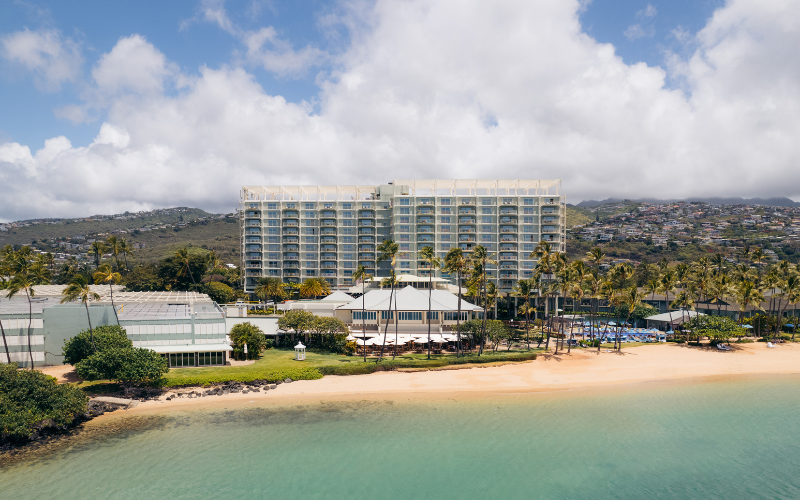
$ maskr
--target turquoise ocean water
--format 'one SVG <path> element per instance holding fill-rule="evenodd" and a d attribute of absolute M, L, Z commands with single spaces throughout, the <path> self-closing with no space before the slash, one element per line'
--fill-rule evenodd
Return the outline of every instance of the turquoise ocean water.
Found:
<path fill-rule="evenodd" d="M 705 383 L 644 384 L 622 388 L 530 394 L 516 394 L 431 400 L 326 402 L 280 407 L 257 403 L 249 409 L 189 411 L 156 417 L 116 419 L 117 430 L 77 436 L 49 453 L 0 463 L 0 497 L 11 499 L 194 499 L 199 498 L 348 499 L 627 498 L 685 499 L 690 498 L 800 498 L 800 377 L 792 376 Z"/>

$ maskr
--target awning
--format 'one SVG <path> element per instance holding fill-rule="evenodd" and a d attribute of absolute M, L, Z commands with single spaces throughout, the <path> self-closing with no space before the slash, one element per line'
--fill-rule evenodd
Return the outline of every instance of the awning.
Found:
<path fill-rule="evenodd" d="M 226 344 L 187 344 L 183 345 L 173 345 L 151 346 L 144 347 L 154 351 L 159 354 L 178 353 L 201 352 L 214 352 L 225 351 L 229 352 L 233 350 L 232 347 Z"/>

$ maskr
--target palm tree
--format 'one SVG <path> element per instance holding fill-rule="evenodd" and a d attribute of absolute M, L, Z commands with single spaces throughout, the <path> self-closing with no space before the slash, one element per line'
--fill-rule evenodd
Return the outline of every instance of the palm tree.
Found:
<path fill-rule="evenodd" d="M 366 333 L 365 320 L 365 284 L 366 280 L 371 279 L 372 275 L 368 273 L 366 269 L 363 265 L 359 265 L 350 277 L 355 282 L 361 281 L 362 285 L 362 327 L 363 333 Z M 366 362 L 366 348 L 363 349 L 364 358 L 364 362 Z"/>
<path fill-rule="evenodd" d="M 105 245 L 102 241 L 96 240 L 91 244 L 90 249 L 92 255 L 93 255 L 96 268 L 99 267 L 101 258 L 106 249 Z"/>
<path fill-rule="evenodd" d="M 586 280 L 587 294 L 592 300 L 592 306 L 590 310 L 595 317 L 599 315 L 599 301 L 601 296 L 600 292 L 603 281 L 598 275 L 592 272 L 588 274 Z M 593 342 L 595 338 L 595 327 L 594 322 L 590 322 L 590 326 L 592 329 L 591 337 Z M 599 330 L 599 319 L 598 321 L 597 329 Z M 599 352 L 599 345 L 598 350 Z"/>
<path fill-rule="evenodd" d="M 89 283 L 83 275 L 77 274 L 73 278 L 69 285 L 63 290 L 61 303 L 71 302 L 78 300 L 85 306 L 90 334 L 90 339 L 94 352 L 96 348 L 93 338 L 93 331 L 90 314 L 88 308 L 88 302 L 94 300 L 100 300 L 99 294 L 91 291 Z"/>
<path fill-rule="evenodd" d="M 32 340 L 31 336 L 32 324 L 32 299 L 35 293 L 34 286 L 49 283 L 49 273 L 41 263 L 32 265 L 29 260 L 30 252 L 21 251 L 29 247 L 23 247 L 12 259 L 11 263 L 14 276 L 8 283 L 7 288 L 8 292 L 7 296 L 9 299 L 24 289 L 29 305 L 29 322 L 27 332 L 27 341 L 31 365 L 29 369 L 33 369 L 34 362 L 32 352 Z"/>
<path fill-rule="evenodd" d="M 689 311 L 693 309 L 694 307 L 695 298 L 692 290 L 686 289 L 680 292 L 672 303 L 670 307 L 681 309 L 682 319 L 684 316 L 684 310 L 686 315 L 689 315 Z M 687 333 L 687 341 L 690 339 Z M 698 333 L 698 343 L 700 338 Z"/>
<path fill-rule="evenodd" d="M 106 240 L 105 245 L 106 249 L 111 252 L 115 260 L 117 269 L 120 270 L 119 256 L 122 252 L 122 248 L 121 241 L 115 236 L 109 236 Z"/>
<path fill-rule="evenodd" d="M 397 281 L 395 270 L 397 254 L 399 250 L 399 245 L 390 239 L 386 239 L 378 245 L 377 249 L 378 253 L 378 257 L 377 261 L 380 262 L 388 260 L 391 266 L 390 277 L 389 283 L 391 288 L 388 307 L 384 337 L 378 362 L 382 361 L 385 344 L 388 333 L 388 328 L 392 303 L 394 288 Z"/>
<path fill-rule="evenodd" d="M 309 278 L 300 285 L 300 296 L 306 298 L 311 298 L 330 294 L 330 284 L 323 278 Z"/>
<path fill-rule="evenodd" d="M 217 253 L 213 249 L 206 255 L 207 269 L 212 270 L 225 267 L 224 266 Z"/>
<path fill-rule="evenodd" d="M 267 277 L 259 280 L 259 285 L 254 290 L 255 295 L 266 302 L 266 299 L 272 299 L 273 302 L 284 300 L 287 296 L 285 289 L 285 285 L 278 277 Z"/>
<path fill-rule="evenodd" d="M 740 327 L 744 318 L 744 314 L 747 306 L 755 306 L 763 311 L 760 305 L 764 300 L 764 296 L 753 281 L 747 280 L 743 280 L 737 284 L 734 293 L 735 299 L 740 307 L 739 322 Z"/>
<path fill-rule="evenodd" d="M 482 338 L 481 345 L 479 349 L 479 356 L 482 354 L 486 336 L 486 325 L 488 310 L 488 298 L 487 275 L 486 270 L 488 265 L 495 265 L 498 263 L 490 257 L 486 248 L 481 245 L 477 245 L 473 251 L 472 259 L 475 264 L 474 272 L 479 273 L 479 283 L 483 292 L 483 303 L 484 307 L 482 323 Z"/>
<path fill-rule="evenodd" d="M 428 354 L 427 358 L 430 359 L 431 349 L 431 344 L 430 340 L 431 330 L 432 290 L 432 280 L 435 270 L 441 267 L 442 263 L 441 258 L 436 256 L 433 246 L 425 246 L 420 250 L 419 255 L 420 259 L 427 263 L 429 267 L 429 307 L 427 315 L 428 329 Z"/>
<path fill-rule="evenodd" d="M 531 307 L 530 301 L 533 295 L 535 288 L 534 279 L 519 279 L 512 294 L 517 297 L 521 297 L 524 301 L 523 306 L 519 308 L 520 313 L 525 313 L 526 329 L 526 339 L 528 346 L 528 350 L 530 350 L 529 327 L 529 314 Z"/>
<path fill-rule="evenodd" d="M 641 306 L 643 300 L 645 296 L 644 292 L 639 292 L 638 288 L 635 285 L 625 290 L 621 297 L 622 302 L 628 307 L 628 313 L 626 319 L 627 324 L 635 308 Z M 621 351 L 621 340 L 618 345 L 618 350 Z"/>
<path fill-rule="evenodd" d="M 192 281 L 193 285 L 196 285 L 190 265 L 190 258 L 187 246 L 176 251 L 175 256 L 176 260 L 181 264 L 181 269 L 179 272 L 178 276 L 184 276 L 188 273 Z"/>
<path fill-rule="evenodd" d="M 461 248 L 456 247 L 451 249 L 447 254 L 445 258 L 445 262 L 444 271 L 450 274 L 456 273 L 457 277 L 458 295 L 457 328 L 457 356 L 461 355 L 462 347 L 461 343 L 460 328 L 461 314 L 462 280 L 463 274 L 467 269 L 469 265 L 469 260 L 464 254 Z"/>
<path fill-rule="evenodd" d="M 113 285 L 123 279 L 119 272 L 114 272 L 110 265 L 104 264 L 97 269 L 93 276 L 95 284 L 107 283 L 109 286 L 111 303 L 113 308 L 117 324 L 119 325 L 119 320 L 113 297 Z"/>
<path fill-rule="evenodd" d="M 124 239 L 120 239 L 119 246 L 119 251 L 123 254 L 126 272 L 129 270 L 127 258 L 128 256 L 133 254 L 133 248 L 132 244 L 129 244 L 127 240 L 123 238 Z"/>
<path fill-rule="evenodd" d="M 665 298 L 665 306 L 669 315 L 670 321 L 670 329 L 672 329 L 672 317 L 670 305 L 669 294 L 675 290 L 676 284 L 676 278 L 674 272 L 668 268 L 663 273 L 660 280 L 660 292 L 664 294 Z"/>
<path fill-rule="evenodd" d="M 594 264 L 595 268 L 595 272 L 599 275 L 599 267 L 605 257 L 605 255 L 600 247 L 593 247 L 587 254 L 588 261 Z"/>

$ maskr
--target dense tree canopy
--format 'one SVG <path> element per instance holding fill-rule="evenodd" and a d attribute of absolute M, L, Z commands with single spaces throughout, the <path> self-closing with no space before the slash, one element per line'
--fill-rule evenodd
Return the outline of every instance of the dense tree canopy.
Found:
<path fill-rule="evenodd" d="M 98 352 L 108 349 L 117 348 L 128 348 L 133 347 L 132 343 L 128 338 L 125 331 L 121 326 L 115 325 L 110 325 L 106 326 L 98 326 L 93 329 L 94 343 Z M 67 364 L 74 365 L 96 353 L 92 346 L 90 338 L 90 331 L 84 330 L 74 337 L 65 341 L 63 349 L 64 361 Z"/>

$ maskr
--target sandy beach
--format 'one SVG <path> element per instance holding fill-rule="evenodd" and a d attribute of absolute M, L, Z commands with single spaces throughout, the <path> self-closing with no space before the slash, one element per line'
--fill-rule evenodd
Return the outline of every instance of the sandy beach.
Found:
<path fill-rule="evenodd" d="M 693 348 L 672 344 L 650 345 L 623 349 L 622 353 L 591 350 L 575 350 L 570 354 L 543 354 L 536 361 L 493 367 L 417 372 L 380 372 L 368 375 L 346 376 L 327 376 L 319 380 L 294 382 L 280 385 L 277 389 L 264 392 L 237 393 L 192 399 L 183 398 L 166 401 L 166 393 L 160 400 L 146 401 L 122 414 L 141 414 L 176 409 L 227 407 L 263 402 L 288 403 L 301 400 L 307 401 L 359 397 L 384 397 L 388 398 L 412 396 L 436 397 L 440 395 L 516 392 L 540 392 L 604 386 L 608 387 L 645 382 L 727 377 L 743 375 L 800 373 L 800 345 L 784 344 L 768 349 L 764 343 L 737 344 L 733 352 Z"/>

